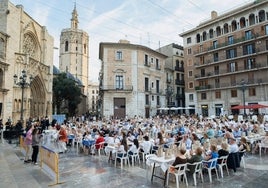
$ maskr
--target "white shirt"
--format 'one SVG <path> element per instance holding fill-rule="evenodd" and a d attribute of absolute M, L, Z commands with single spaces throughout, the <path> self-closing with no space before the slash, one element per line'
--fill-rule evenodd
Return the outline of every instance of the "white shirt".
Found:
<path fill-rule="evenodd" d="M 229 147 L 229 153 L 235 153 L 239 151 L 239 148 L 237 144 L 235 142 L 233 145 L 232 143 Z"/>

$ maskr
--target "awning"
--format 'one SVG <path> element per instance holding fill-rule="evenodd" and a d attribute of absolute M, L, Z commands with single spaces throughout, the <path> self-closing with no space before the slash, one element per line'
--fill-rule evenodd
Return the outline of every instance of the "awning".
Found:
<path fill-rule="evenodd" d="M 267 105 L 257 104 L 251 104 L 249 105 L 244 105 L 246 106 L 242 105 L 239 105 L 231 107 L 231 109 L 255 109 L 264 108 L 268 108 L 268 106 Z"/>

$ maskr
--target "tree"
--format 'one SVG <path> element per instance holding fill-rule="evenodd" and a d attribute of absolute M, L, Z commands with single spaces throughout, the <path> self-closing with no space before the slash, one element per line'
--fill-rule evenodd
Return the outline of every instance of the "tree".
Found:
<path fill-rule="evenodd" d="M 66 73 L 59 73 L 53 80 L 53 104 L 54 108 L 56 105 L 57 112 L 60 114 L 63 110 L 68 113 L 69 116 L 74 116 L 76 113 L 78 105 L 81 101 L 81 91 L 75 80 L 71 78 L 68 78 Z"/>

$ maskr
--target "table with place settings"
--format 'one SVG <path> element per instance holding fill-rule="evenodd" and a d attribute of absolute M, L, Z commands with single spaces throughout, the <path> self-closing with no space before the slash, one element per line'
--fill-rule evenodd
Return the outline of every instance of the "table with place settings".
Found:
<path fill-rule="evenodd" d="M 152 175 L 151 176 L 151 181 L 153 181 L 153 178 L 156 177 L 161 179 L 164 180 L 164 187 L 166 182 L 166 177 L 167 171 L 169 167 L 175 160 L 175 156 L 173 155 L 169 157 L 161 156 L 161 157 L 154 155 L 156 156 L 153 156 L 148 159 L 146 159 L 153 163 Z M 161 169 L 165 174 L 164 177 L 163 177 L 159 175 L 155 174 L 155 169 L 156 165 L 159 165 Z"/>

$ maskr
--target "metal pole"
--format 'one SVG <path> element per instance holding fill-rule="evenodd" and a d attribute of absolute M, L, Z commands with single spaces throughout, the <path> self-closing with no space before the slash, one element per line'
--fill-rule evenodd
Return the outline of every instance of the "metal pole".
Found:
<path fill-rule="evenodd" d="M 244 113 L 244 117 L 246 117 L 245 103 L 245 86 L 243 84 L 242 88 L 243 96 L 243 101 Z"/>
<path fill-rule="evenodd" d="M 20 118 L 22 125 L 24 125 L 23 122 L 24 117 L 23 116 L 24 114 L 23 113 L 24 99 L 24 86 L 22 83 L 21 87 L 22 91 L 22 95 L 21 100 L 22 100 L 21 105 L 21 117 Z"/>

